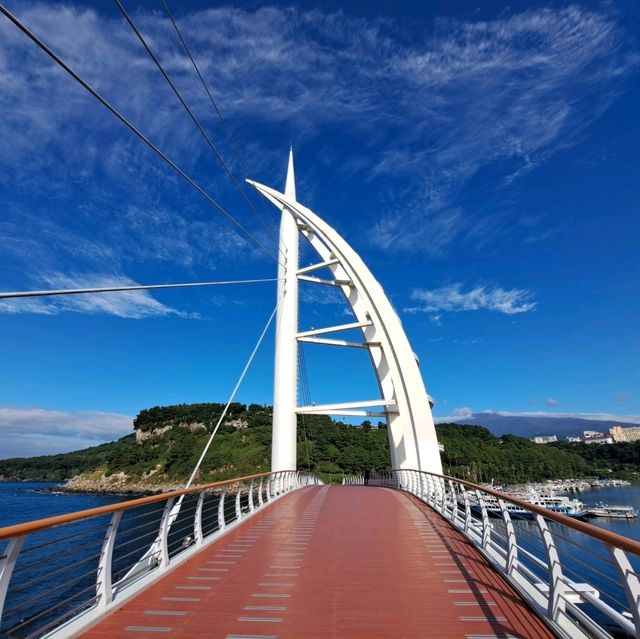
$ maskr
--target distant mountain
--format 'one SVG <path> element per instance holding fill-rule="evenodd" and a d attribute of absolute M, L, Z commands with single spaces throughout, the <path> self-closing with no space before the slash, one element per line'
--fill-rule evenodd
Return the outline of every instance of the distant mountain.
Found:
<path fill-rule="evenodd" d="M 453 420 L 448 417 L 447 421 L 454 421 L 460 423 L 478 425 L 485 427 L 493 434 L 498 436 L 510 433 L 521 437 L 530 438 L 540 435 L 556 435 L 560 440 L 570 436 L 579 436 L 586 430 L 606 432 L 611 426 L 622 423 L 614 421 L 606 421 L 568 417 L 526 416 L 512 416 L 493 413 L 475 413 L 470 416 Z M 622 426 L 633 426 L 638 424 L 626 424 Z"/>

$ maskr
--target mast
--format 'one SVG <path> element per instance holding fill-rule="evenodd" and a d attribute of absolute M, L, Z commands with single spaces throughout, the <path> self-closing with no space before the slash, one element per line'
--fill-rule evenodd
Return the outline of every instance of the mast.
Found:
<path fill-rule="evenodd" d="M 296 470 L 297 444 L 297 341 L 296 336 L 298 329 L 298 281 L 297 277 L 299 244 L 299 235 L 296 220 L 290 209 L 285 205 L 281 212 L 281 220 L 279 236 L 279 257 L 277 295 L 278 305 L 276 331 L 274 383 L 272 446 L 271 471 Z M 284 194 L 296 201 L 296 192 L 293 159 L 293 150 L 291 146 Z"/>

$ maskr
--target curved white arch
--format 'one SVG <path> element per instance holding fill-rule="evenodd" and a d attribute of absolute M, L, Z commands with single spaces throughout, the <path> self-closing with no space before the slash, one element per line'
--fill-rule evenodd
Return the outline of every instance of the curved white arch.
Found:
<path fill-rule="evenodd" d="M 295 218 L 300 232 L 309 241 L 333 275 L 361 327 L 376 375 L 387 418 L 392 468 L 412 468 L 442 474 L 442 466 L 430 403 L 416 359 L 398 317 L 380 285 L 359 256 L 335 230 L 314 213 L 291 197 L 249 179 L 250 184 L 282 211 L 285 207 Z"/>

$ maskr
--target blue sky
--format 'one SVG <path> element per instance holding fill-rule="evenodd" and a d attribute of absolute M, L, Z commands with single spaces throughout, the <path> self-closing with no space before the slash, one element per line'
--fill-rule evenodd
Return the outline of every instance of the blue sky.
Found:
<path fill-rule="evenodd" d="M 626 421 L 640 420 L 639 183 L 640 11 L 636 2 L 574 3 L 427 3 L 219 4 L 206 2 L 170 4 L 256 180 L 282 188 L 289 142 L 295 145 L 298 199 L 324 217 L 361 253 L 400 313 L 440 419 L 483 411 L 615 416 Z M 220 216 L 7 21 L 0 20 L 0 288 L 6 291 L 100 285 L 275 277 L 275 263 Z M 238 287 L 0 302 L 0 456 L 69 450 L 129 433 L 132 418 L 141 408 L 178 402 L 225 401 L 274 305 L 274 283 Z M 112 3 L 7 2 L 7 6 L 211 193 L 266 246 L 271 239 L 231 183 Z M 238 177 L 244 173 L 158 1 L 125 5 Z M 314 347 L 306 349 L 312 399 L 318 403 L 375 397 L 375 384 L 365 356 Z M 269 336 L 237 398 L 242 402 L 271 402 L 273 335 Z M 344 306 L 324 290 L 302 289 L 301 327 L 343 322 Z M 276 228 L 267 208 L 251 195 L 259 212 Z M 314 261 L 310 251 L 302 251 L 303 264 Z"/>

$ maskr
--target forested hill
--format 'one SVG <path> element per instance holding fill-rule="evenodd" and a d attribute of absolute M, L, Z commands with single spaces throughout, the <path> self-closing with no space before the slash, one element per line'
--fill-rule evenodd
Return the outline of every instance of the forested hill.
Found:
<path fill-rule="evenodd" d="M 222 412 L 223 405 L 210 403 L 157 407 L 141 411 L 134 421 L 134 433 L 115 442 L 70 453 L 38 457 L 0 460 L 0 479 L 60 480 L 81 476 L 74 484 L 77 489 L 114 490 L 135 490 L 181 484 L 190 474 Z M 590 448 L 587 452 L 574 445 L 542 446 L 512 435 L 496 437 L 483 427 L 443 423 L 437 427 L 438 439 L 444 445 L 443 462 L 446 472 L 476 481 L 498 481 L 515 482 L 594 475 L 610 469 L 631 475 L 640 468 L 640 445 L 628 444 Z M 326 480 L 339 480 L 343 475 L 363 471 L 366 467 L 383 471 L 390 466 L 386 427 L 376 428 L 368 422 L 357 428 L 320 416 L 306 416 L 298 422 L 298 467 L 318 473 Z M 204 461 L 198 482 L 213 481 L 269 470 L 272 411 L 271 406 L 232 404 Z"/>

